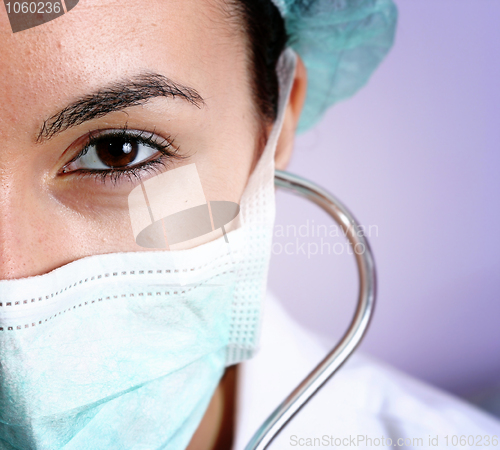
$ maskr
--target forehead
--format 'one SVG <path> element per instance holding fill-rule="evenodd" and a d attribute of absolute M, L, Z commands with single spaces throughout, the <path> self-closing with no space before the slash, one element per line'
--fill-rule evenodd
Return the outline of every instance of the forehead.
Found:
<path fill-rule="evenodd" d="M 3 100 L 0 106 L 0 127 L 8 121 L 17 123 L 21 120 L 35 123 L 53 110 L 64 106 L 76 97 L 96 90 L 105 84 L 146 71 L 156 72 L 196 89 L 205 99 L 237 98 L 241 93 L 245 73 L 244 40 L 227 21 L 218 0 L 122 0 L 118 1 L 80 0 L 77 6 L 65 15 L 43 25 L 13 34 L 4 8 L 0 8 L 0 30 L 2 45 L 0 49 L 0 94 Z"/>

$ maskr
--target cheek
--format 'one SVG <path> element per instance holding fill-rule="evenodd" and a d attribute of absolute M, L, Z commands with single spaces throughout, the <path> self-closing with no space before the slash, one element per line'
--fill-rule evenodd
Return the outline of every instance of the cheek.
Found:
<path fill-rule="evenodd" d="M 220 148 L 217 154 L 208 155 L 204 154 L 195 159 L 197 167 L 207 199 L 214 200 L 227 200 L 239 203 L 251 171 L 254 152 L 253 146 L 235 145 L 228 148 Z"/>
<path fill-rule="evenodd" d="M 261 152 L 258 146 L 260 142 L 255 117 L 246 111 L 252 111 L 252 106 L 241 98 L 239 108 L 230 109 L 234 113 L 229 117 L 225 117 L 223 112 L 211 115 L 209 130 L 202 138 L 203 142 L 197 142 L 193 148 L 195 152 L 195 160 L 208 200 L 228 200 L 239 203 L 252 170 L 256 156 Z M 231 98 L 235 101 L 239 97 L 235 95 Z M 226 107 L 222 104 L 219 109 L 223 110 Z"/>

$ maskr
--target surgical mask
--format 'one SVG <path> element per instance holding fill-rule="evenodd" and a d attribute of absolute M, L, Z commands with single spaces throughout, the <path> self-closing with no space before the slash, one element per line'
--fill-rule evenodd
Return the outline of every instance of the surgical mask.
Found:
<path fill-rule="evenodd" d="M 21 279 L 0 281 L 0 449 L 74 450 L 79 449 L 107 450 L 130 449 L 181 449 L 186 447 L 199 424 L 226 367 L 251 357 L 257 347 L 274 220 L 274 155 L 294 74 L 295 54 L 286 50 L 280 61 L 281 94 L 278 117 L 267 144 L 242 196 L 238 228 L 215 240 L 186 250 L 120 253 L 91 256 L 73 262 L 44 275 Z"/>

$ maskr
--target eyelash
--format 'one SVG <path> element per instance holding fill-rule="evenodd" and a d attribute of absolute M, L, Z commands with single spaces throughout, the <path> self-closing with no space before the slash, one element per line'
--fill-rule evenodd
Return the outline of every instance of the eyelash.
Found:
<path fill-rule="evenodd" d="M 110 181 L 114 186 L 125 178 L 129 181 L 137 181 L 141 180 L 144 173 L 160 173 L 161 169 L 166 168 L 168 162 L 173 159 L 180 160 L 186 157 L 179 154 L 179 147 L 174 146 L 174 139 L 170 137 L 164 138 L 159 142 L 154 137 L 154 132 L 150 132 L 145 130 L 129 131 L 126 125 L 123 127 L 103 134 L 103 130 L 99 130 L 89 133 L 83 148 L 74 158 L 65 165 L 65 167 L 87 154 L 90 148 L 105 137 L 109 137 L 133 139 L 140 143 L 148 146 L 162 153 L 158 158 L 152 159 L 139 163 L 128 168 L 118 169 L 114 168 L 106 169 L 79 169 L 73 172 L 62 172 L 62 174 L 69 174 L 82 178 L 93 177 L 95 181 L 105 184 Z"/>

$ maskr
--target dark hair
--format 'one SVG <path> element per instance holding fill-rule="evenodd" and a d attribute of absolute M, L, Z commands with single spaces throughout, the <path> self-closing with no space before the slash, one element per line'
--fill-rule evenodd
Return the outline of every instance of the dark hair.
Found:
<path fill-rule="evenodd" d="M 252 76 L 252 88 L 257 111 L 264 124 L 274 123 L 277 114 L 279 91 L 279 84 L 276 70 L 278 59 L 285 47 L 288 39 L 284 21 L 278 9 L 271 0 L 227 0 L 236 13 L 248 39 L 249 47 L 249 59 Z"/>

